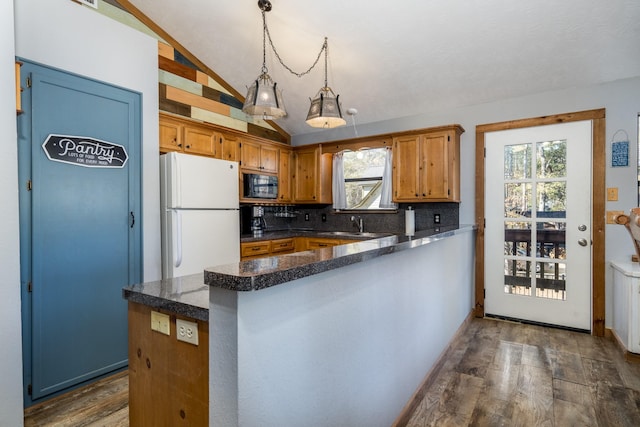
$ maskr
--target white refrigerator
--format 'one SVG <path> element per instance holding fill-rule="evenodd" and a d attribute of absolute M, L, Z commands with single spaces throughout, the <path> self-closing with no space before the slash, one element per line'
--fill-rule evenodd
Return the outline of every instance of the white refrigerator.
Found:
<path fill-rule="evenodd" d="M 177 153 L 169 153 L 160 156 L 162 247 L 162 278 L 172 278 L 197 273 L 203 273 L 205 268 L 240 261 L 239 200 L 239 166 L 237 162 Z"/>

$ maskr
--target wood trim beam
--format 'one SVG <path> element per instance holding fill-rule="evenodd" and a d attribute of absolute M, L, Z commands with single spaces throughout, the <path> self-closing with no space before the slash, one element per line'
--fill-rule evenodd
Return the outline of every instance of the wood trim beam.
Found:
<path fill-rule="evenodd" d="M 588 120 L 592 121 L 592 257 L 592 334 L 596 336 L 604 336 L 605 330 L 605 212 L 606 176 L 606 109 L 595 109 L 585 111 L 515 120 L 476 126 L 476 186 L 475 215 L 477 226 L 475 275 L 475 317 L 484 317 L 484 262 L 485 258 L 484 249 L 485 171 L 485 133 L 496 131 Z"/>
<path fill-rule="evenodd" d="M 243 102 L 245 97 L 223 79 L 216 73 L 200 60 L 162 28 L 131 3 L 129 0 L 116 0 L 125 10 L 161 37 L 186 58 L 215 80 L 235 97 Z M 290 145 L 291 139 L 289 134 L 276 123 L 272 121 L 266 121 L 284 137 Z"/>

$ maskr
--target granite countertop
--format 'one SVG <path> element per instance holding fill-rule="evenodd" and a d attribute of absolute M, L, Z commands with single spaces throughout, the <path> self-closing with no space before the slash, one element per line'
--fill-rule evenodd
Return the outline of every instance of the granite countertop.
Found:
<path fill-rule="evenodd" d="M 465 232 L 471 232 L 477 228 L 473 225 L 463 225 L 418 231 L 412 238 L 401 234 L 388 234 L 384 237 L 372 238 L 365 233 L 361 237 L 369 240 L 354 240 L 354 243 L 269 257 L 255 259 L 208 268 L 201 274 L 197 274 L 127 286 L 123 288 L 123 297 L 129 301 L 172 312 L 198 320 L 209 321 L 209 285 L 236 291 L 255 291 L 381 256 L 387 254 L 418 247 Z M 331 233 L 299 231 L 270 232 L 258 238 L 254 241 L 293 237 L 297 235 L 342 238 Z"/>
<path fill-rule="evenodd" d="M 386 236 L 392 236 L 392 233 L 379 233 L 375 232 L 371 233 L 367 232 L 362 233 L 354 232 L 340 232 L 324 231 L 308 229 L 290 229 L 286 230 L 265 231 L 261 236 L 254 236 L 251 234 L 245 234 L 241 235 L 241 243 L 255 242 L 269 240 L 273 240 L 298 237 L 319 237 L 330 238 L 359 241 Z"/>
<path fill-rule="evenodd" d="M 413 237 L 408 237 L 401 234 L 367 240 L 331 247 L 276 256 L 254 259 L 205 269 L 204 278 L 207 285 L 235 291 L 255 291 L 359 262 L 387 254 L 418 247 L 465 232 L 470 232 L 477 228 L 473 225 L 444 227 L 418 231 Z"/>
<path fill-rule="evenodd" d="M 209 321 L 209 286 L 204 283 L 203 274 L 194 274 L 175 278 L 156 281 L 133 285 L 123 288 L 123 297 L 128 300 L 158 309 L 162 309 L 173 312 L 195 319 L 205 321 Z"/>

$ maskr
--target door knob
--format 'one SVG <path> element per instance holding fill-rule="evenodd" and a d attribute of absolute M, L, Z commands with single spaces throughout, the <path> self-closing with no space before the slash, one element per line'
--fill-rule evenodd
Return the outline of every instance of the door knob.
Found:
<path fill-rule="evenodd" d="M 585 224 L 581 224 L 580 226 L 579 224 L 578 230 L 581 231 L 585 231 L 587 228 Z"/>
<path fill-rule="evenodd" d="M 582 238 L 578 240 L 578 244 L 581 246 L 587 246 L 588 243 L 586 239 Z"/>

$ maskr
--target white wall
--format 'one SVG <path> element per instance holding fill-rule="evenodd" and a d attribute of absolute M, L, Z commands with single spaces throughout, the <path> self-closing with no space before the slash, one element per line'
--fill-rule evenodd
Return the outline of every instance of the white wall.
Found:
<path fill-rule="evenodd" d="M 158 138 L 158 65 L 157 40 L 69 0 L 20 0 L 15 3 L 16 55 L 42 64 L 88 77 L 142 93 L 143 110 L 142 115 L 142 142 L 143 219 L 144 281 L 160 279 L 159 163 Z"/>
<path fill-rule="evenodd" d="M 390 426 L 473 308 L 473 230 L 423 246 L 386 255 L 255 292 L 233 292 L 211 287 L 210 354 L 210 426 Z"/>
<path fill-rule="evenodd" d="M 468 107 L 426 112 L 420 115 L 366 125 L 358 125 L 358 135 L 362 136 L 455 123 L 461 124 L 465 130 L 461 138 L 461 188 L 460 223 L 471 224 L 475 222 L 475 129 L 477 125 L 534 117 L 602 108 L 606 108 L 606 127 L 607 157 L 606 186 L 619 188 L 619 202 L 606 202 L 606 210 L 621 210 L 627 212 L 638 205 L 637 194 L 637 171 L 638 115 L 640 111 L 640 77 L 628 79 L 587 87 L 575 88 L 543 93 Z M 606 260 L 626 260 L 635 251 L 624 227 L 618 225 L 606 225 Z M 611 168 L 611 139 L 618 129 L 625 129 L 630 139 L 629 167 Z M 303 145 L 327 140 L 353 137 L 353 130 L 350 126 L 327 131 L 310 133 L 293 138 L 293 145 Z M 611 274 L 607 269 L 606 288 L 606 326 L 611 327 Z M 620 133 L 615 139 L 620 140 Z"/>
<path fill-rule="evenodd" d="M 17 177 L 16 121 L 14 98 L 14 56 L 18 56 L 47 65 L 130 89 L 142 93 L 143 108 L 142 119 L 142 147 L 144 280 L 160 279 L 160 239 L 158 157 L 158 118 L 157 41 L 74 2 L 67 0 L 14 0 L 0 0 L 0 94 L 0 127 L 3 131 L 3 142 L 0 146 L 0 193 L 3 201 L 0 205 L 0 269 L 2 276 L 0 283 L 0 383 L 0 426 L 20 426 L 23 422 L 22 387 L 21 318 L 19 284 L 18 188 Z"/>
<path fill-rule="evenodd" d="M 0 206 L 0 270 L 3 276 L 0 285 L 0 349 L 0 426 L 23 426 L 22 379 L 22 344 L 21 340 L 19 246 L 18 195 L 17 170 L 17 145 L 15 99 L 14 44 L 13 0 L 0 0 L 0 94 L 0 126 L 3 136 L 0 146 L 0 192 L 2 199 Z"/>

